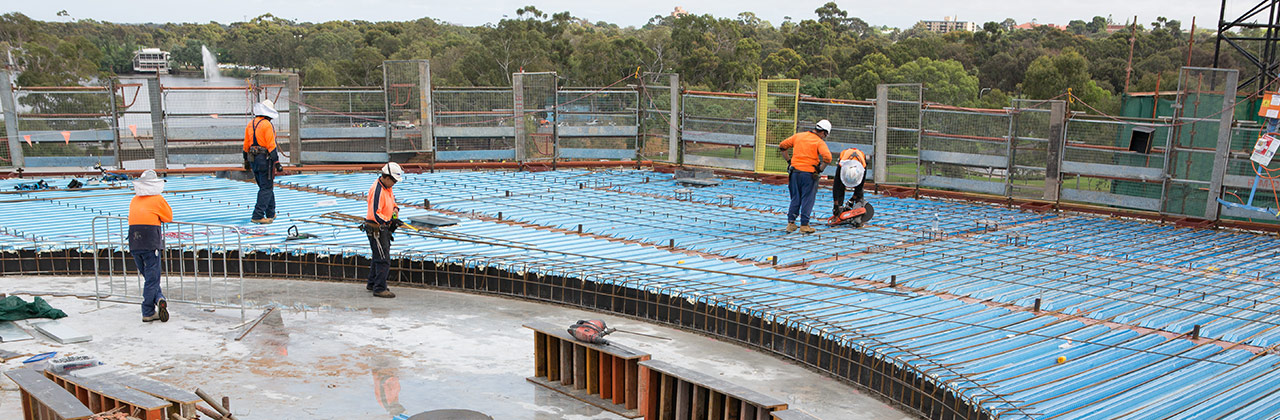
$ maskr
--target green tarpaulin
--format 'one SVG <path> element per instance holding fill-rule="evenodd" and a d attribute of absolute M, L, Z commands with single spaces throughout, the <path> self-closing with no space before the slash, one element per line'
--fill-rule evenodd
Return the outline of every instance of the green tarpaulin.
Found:
<path fill-rule="evenodd" d="M 8 296 L 0 300 L 0 321 L 12 321 L 33 318 L 45 318 L 56 319 L 68 316 L 63 311 L 53 308 L 44 300 L 40 297 L 34 297 L 34 302 L 26 302 L 22 298 L 15 296 Z"/>

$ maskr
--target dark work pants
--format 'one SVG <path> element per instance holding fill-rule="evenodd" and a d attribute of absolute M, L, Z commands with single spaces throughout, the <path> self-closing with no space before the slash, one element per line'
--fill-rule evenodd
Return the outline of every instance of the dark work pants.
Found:
<path fill-rule="evenodd" d="M 788 223 L 794 223 L 798 217 L 801 225 L 808 225 L 816 196 L 817 182 L 815 181 L 811 172 L 806 172 L 795 170 L 791 170 L 789 178 L 789 182 L 790 204 L 788 212 Z"/>
<path fill-rule="evenodd" d="M 833 210 L 833 216 L 839 216 L 839 209 L 844 203 L 844 199 L 847 188 L 842 181 L 839 175 L 839 168 L 837 168 L 837 176 L 834 177 L 833 192 L 833 199 L 834 203 Z M 850 200 L 852 202 L 862 201 L 864 198 L 864 189 L 865 179 L 853 187 L 853 194 Z"/>
<path fill-rule="evenodd" d="M 157 250 L 139 250 L 132 252 L 135 263 L 144 280 L 143 293 L 143 301 L 141 305 L 142 314 L 145 318 L 155 314 L 158 301 L 165 298 L 161 291 L 160 281 L 161 271 L 161 259 Z"/>
<path fill-rule="evenodd" d="M 264 154 L 260 154 L 253 157 L 252 168 L 256 183 L 259 189 L 255 206 L 252 215 L 252 219 L 273 218 L 276 216 L 275 202 L 273 188 L 273 170 L 274 163 L 269 159 L 269 155 Z"/>
<path fill-rule="evenodd" d="M 367 283 L 366 288 L 374 292 L 379 292 L 388 290 L 387 283 L 389 276 L 389 254 L 391 239 L 391 232 L 387 229 L 380 229 L 375 233 L 367 233 L 370 243 L 372 252 L 370 273 Z"/>

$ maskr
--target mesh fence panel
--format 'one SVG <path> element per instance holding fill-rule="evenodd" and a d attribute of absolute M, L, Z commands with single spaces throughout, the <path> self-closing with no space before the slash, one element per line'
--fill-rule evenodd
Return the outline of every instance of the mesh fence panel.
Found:
<path fill-rule="evenodd" d="M 1247 220 L 1255 222 L 1277 223 L 1276 212 L 1280 210 L 1280 179 L 1270 179 L 1280 174 L 1280 159 L 1273 159 L 1265 170 L 1250 159 L 1255 144 L 1258 138 L 1264 134 L 1262 128 L 1237 128 L 1231 130 L 1231 155 L 1228 161 L 1222 199 L 1228 203 L 1245 204 L 1258 209 L 1266 209 L 1266 212 L 1239 212 L 1243 216 L 1223 215 L 1224 219 Z"/>
<path fill-rule="evenodd" d="M 555 112 L 558 99 L 557 91 L 558 79 L 557 73 L 521 73 L 521 100 L 523 112 L 518 120 L 513 122 L 521 126 L 517 128 L 517 150 L 523 152 L 520 158 L 531 161 L 548 161 L 556 158 L 556 124 L 560 123 Z"/>
<path fill-rule="evenodd" d="M 151 110 L 150 93 L 147 81 L 143 79 L 119 79 L 116 83 L 117 88 L 116 92 L 117 98 L 116 111 L 119 121 L 119 152 L 122 168 L 153 168 L 155 154 L 150 111 Z"/>
<path fill-rule="evenodd" d="M 45 88 L 15 89 L 14 96 L 21 144 L 28 167 L 91 167 L 98 163 L 109 166 L 113 164 L 115 156 L 111 91 L 104 87 L 73 87 L 69 88 Z"/>
<path fill-rule="evenodd" d="M 758 87 L 756 117 L 757 121 L 756 130 L 755 168 L 757 172 L 775 173 L 786 173 L 788 164 L 778 151 L 778 145 L 797 132 L 799 80 L 786 79 L 788 80 L 759 80 Z"/>
<path fill-rule="evenodd" d="M 687 94 L 682 97 L 681 146 L 685 163 L 749 170 L 754 170 L 755 128 L 755 98 L 736 96 L 718 96 Z"/>
<path fill-rule="evenodd" d="M 256 97 L 251 87 L 178 87 L 162 86 L 166 141 L 169 162 L 177 164 L 227 164 L 240 162 L 246 126 L 252 118 L 252 107 Z M 278 147 L 286 147 L 288 132 L 286 126 L 288 118 L 283 116 L 271 121 L 276 130 Z M 280 98 L 280 89 L 273 89 L 260 97 L 275 101 Z"/>
<path fill-rule="evenodd" d="M 480 89 L 458 88 L 441 88 L 433 92 L 433 109 L 436 115 L 436 145 L 439 152 L 437 158 L 443 160 L 466 159 L 482 156 L 479 152 L 501 151 L 514 158 L 515 143 L 514 139 L 513 94 L 510 88 L 486 88 Z"/>
<path fill-rule="evenodd" d="M 1012 141 L 1011 149 L 1012 169 L 1009 182 L 1011 195 L 1018 198 L 1039 199 L 1045 197 L 1045 188 L 1056 188 L 1057 186 L 1046 186 L 1045 181 L 1048 162 L 1050 132 L 1051 128 L 1051 103 L 1047 101 L 1037 101 L 1015 100 L 1013 104 L 1013 111 L 1011 115 Z"/>
<path fill-rule="evenodd" d="M 998 194 L 1003 195 L 1005 191 L 1008 165 L 1007 159 L 1009 144 L 1010 117 L 1008 113 L 984 113 L 943 109 L 927 109 L 922 111 L 921 120 L 920 149 L 922 182 L 932 187 Z"/>
<path fill-rule="evenodd" d="M 637 159 L 644 159 L 668 162 L 674 162 L 678 157 L 670 152 L 671 140 L 670 129 L 673 117 L 678 125 L 678 117 L 672 116 L 672 89 L 678 90 L 678 86 L 671 86 L 672 74 L 664 73 L 644 73 L 642 83 L 638 99 L 641 110 L 639 125 L 640 135 Z"/>
<path fill-rule="evenodd" d="M 919 179 L 918 147 L 921 141 L 921 112 L 922 88 L 920 84 L 896 84 L 887 86 L 888 113 L 887 128 L 887 184 L 916 185 Z"/>
<path fill-rule="evenodd" d="M 1093 193 L 1114 194 L 1119 202 L 1127 203 L 1119 206 L 1155 211 L 1162 196 L 1161 174 L 1164 166 L 1165 150 L 1169 127 L 1164 125 L 1133 121 L 1098 120 L 1085 118 L 1069 118 L 1065 125 L 1066 139 L 1063 150 L 1063 188 Z M 1139 127 L 1155 130 L 1149 135 L 1152 146 L 1150 152 L 1130 150 L 1132 133 Z"/>
<path fill-rule="evenodd" d="M 3 116 L 6 110 L 2 103 L 0 103 L 0 137 L 3 141 L 0 145 L 0 168 L 11 168 L 14 166 L 12 161 L 8 134 L 6 122 Z M 22 141 L 19 139 L 13 139 L 13 141 Z"/>
<path fill-rule="evenodd" d="M 567 158 L 580 158 L 603 157 L 619 158 L 632 153 L 636 148 L 636 128 L 639 120 L 638 113 L 638 93 L 634 90 L 583 90 L 567 89 L 559 91 L 559 103 L 555 115 L 560 119 L 557 123 L 557 136 L 559 140 L 560 156 Z M 596 149 L 604 153 L 594 154 L 582 149 Z M 569 152 L 564 149 L 576 149 Z"/>
<path fill-rule="evenodd" d="M 413 153 L 432 151 L 431 138 L 424 137 L 422 126 L 429 123 L 425 101 L 424 92 L 430 88 L 428 80 L 424 71 L 425 61 L 419 60 L 407 61 L 384 61 L 384 87 L 386 94 L 386 117 L 389 122 L 389 136 L 387 147 L 389 153 Z"/>
<path fill-rule="evenodd" d="M 1220 121 L 1223 116 L 1224 94 L 1234 96 L 1236 85 L 1227 83 L 1229 70 L 1197 68 L 1183 68 L 1180 75 L 1178 103 L 1180 107 L 1176 113 L 1172 139 L 1173 143 L 1167 171 L 1170 177 L 1162 211 L 1202 218 L 1206 213 L 1206 207 L 1209 197 L 1208 190 L 1213 176 L 1215 151 L 1218 141 Z M 1228 113 L 1224 118 L 1232 118 Z"/>
<path fill-rule="evenodd" d="M 833 155 L 833 159 L 838 159 L 840 152 L 848 148 L 857 147 L 869 156 L 874 152 L 874 129 L 875 107 L 870 103 L 830 102 L 822 102 L 801 100 L 798 106 L 798 129 L 805 130 L 813 126 L 822 119 L 827 119 L 832 125 L 832 131 L 825 140 Z M 871 174 L 874 169 L 873 159 L 868 159 L 867 174 Z M 834 174 L 834 163 L 827 173 Z"/>
<path fill-rule="evenodd" d="M 302 88 L 300 105 L 302 130 L 302 146 L 312 161 L 334 161 L 343 154 L 358 153 L 385 153 L 385 99 L 382 88 Z"/>

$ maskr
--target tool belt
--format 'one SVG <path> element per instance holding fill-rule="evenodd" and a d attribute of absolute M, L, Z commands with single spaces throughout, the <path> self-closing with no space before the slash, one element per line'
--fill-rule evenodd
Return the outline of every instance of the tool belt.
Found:
<path fill-rule="evenodd" d="M 256 145 L 251 145 L 248 150 L 249 155 L 264 155 L 269 153 L 268 149 L 262 146 Z"/>

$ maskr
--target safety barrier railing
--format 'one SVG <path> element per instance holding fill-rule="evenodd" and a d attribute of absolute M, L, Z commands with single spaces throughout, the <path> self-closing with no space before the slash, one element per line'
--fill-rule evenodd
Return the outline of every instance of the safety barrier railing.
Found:
<path fill-rule="evenodd" d="M 235 226 L 187 222 L 173 222 L 163 225 L 164 247 L 161 251 L 161 286 L 166 300 L 206 307 L 239 309 L 243 321 L 247 315 L 244 293 L 243 229 Z M 142 298 L 144 281 L 128 250 L 128 218 L 113 216 L 97 216 L 92 219 L 90 244 L 93 251 L 95 290 L 99 307 L 104 297 Z"/>

